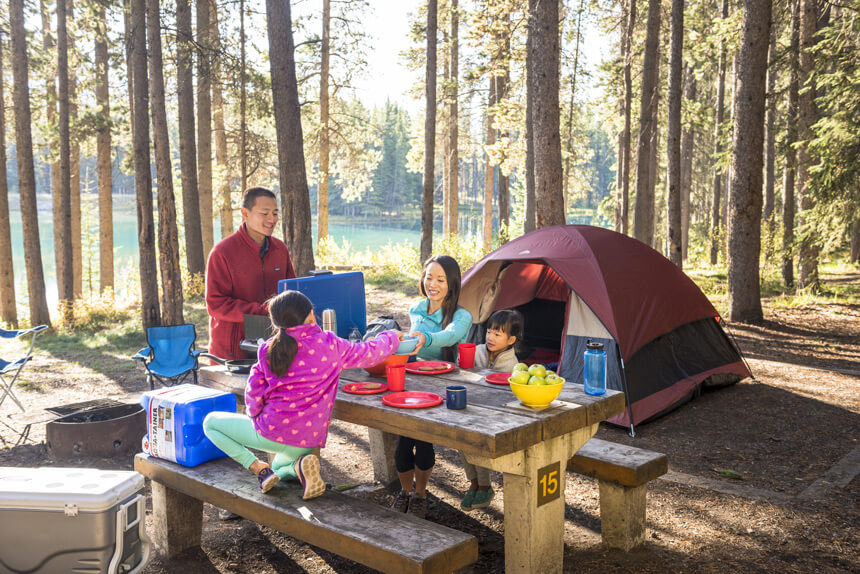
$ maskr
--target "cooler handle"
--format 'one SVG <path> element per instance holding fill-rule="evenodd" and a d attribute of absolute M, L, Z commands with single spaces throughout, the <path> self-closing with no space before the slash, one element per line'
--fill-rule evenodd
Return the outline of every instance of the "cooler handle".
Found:
<path fill-rule="evenodd" d="M 137 566 L 130 571 L 122 570 L 131 574 L 139 572 L 148 563 L 151 547 L 151 543 L 145 531 L 145 523 L 141 520 L 145 515 L 145 496 L 139 493 L 135 498 L 125 504 L 119 506 L 116 516 L 116 531 L 115 551 L 107 570 L 108 574 L 118 574 L 119 563 L 122 557 L 124 548 L 124 534 L 134 526 L 139 525 L 139 536 L 142 551 L 141 560 Z M 132 523 L 128 523 L 128 509 L 133 505 L 137 505 L 136 519 Z"/>

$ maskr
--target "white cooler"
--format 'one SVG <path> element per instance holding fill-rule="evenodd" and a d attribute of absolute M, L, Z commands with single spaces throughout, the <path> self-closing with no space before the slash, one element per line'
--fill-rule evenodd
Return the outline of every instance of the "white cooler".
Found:
<path fill-rule="evenodd" d="M 31 468 L 0 467 L 0 573 L 62 572 L 97 573 L 132 573 L 140 571 L 148 562 L 151 544 L 145 532 L 144 476 L 132 471 L 112 471 L 84 468 L 63 468 L 53 467 Z"/>

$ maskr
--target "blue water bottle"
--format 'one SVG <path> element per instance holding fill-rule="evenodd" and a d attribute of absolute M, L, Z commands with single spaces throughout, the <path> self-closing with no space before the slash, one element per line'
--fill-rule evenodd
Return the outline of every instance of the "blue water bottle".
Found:
<path fill-rule="evenodd" d="M 586 394 L 593 395 L 603 395 L 606 391 L 606 354 L 602 343 L 598 343 L 589 341 L 587 344 L 587 349 L 584 354 L 584 389 Z"/>

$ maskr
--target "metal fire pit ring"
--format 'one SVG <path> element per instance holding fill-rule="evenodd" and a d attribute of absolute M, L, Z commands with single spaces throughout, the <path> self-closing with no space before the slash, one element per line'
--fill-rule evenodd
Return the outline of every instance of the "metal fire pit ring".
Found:
<path fill-rule="evenodd" d="M 46 440 L 48 453 L 55 459 L 73 459 L 81 457 L 111 457 L 136 453 L 140 451 L 141 441 L 146 431 L 146 411 L 138 404 L 123 404 L 121 405 L 70 413 L 46 424 Z"/>

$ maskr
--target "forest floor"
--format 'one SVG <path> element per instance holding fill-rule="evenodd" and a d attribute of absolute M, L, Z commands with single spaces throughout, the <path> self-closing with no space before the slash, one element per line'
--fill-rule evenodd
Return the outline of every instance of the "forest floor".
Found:
<path fill-rule="evenodd" d="M 566 492 L 564 572 L 860 572 L 860 481 L 856 477 L 860 461 L 860 340 L 860 272 L 845 270 L 823 276 L 825 289 L 847 289 L 856 296 L 815 298 L 790 304 L 777 297 L 765 297 L 765 321 L 759 325 L 731 324 L 730 330 L 745 353 L 755 377 L 726 388 L 708 392 L 657 421 L 638 427 L 635 439 L 616 427 L 602 426 L 597 436 L 668 454 L 671 473 L 649 484 L 647 504 L 647 543 L 629 554 L 601 546 L 597 483 L 591 479 L 569 473 Z M 115 317 L 112 329 L 94 329 L 87 336 L 58 334 L 42 337 L 16 392 L 29 411 L 100 397 L 119 397 L 148 390 L 143 375 L 127 357 L 145 345 L 131 313 Z M 216 509 L 206 505 L 202 546 L 171 561 L 156 553 L 145 572 L 352 573 L 370 570 L 246 520 L 218 521 Z M 467 483 L 455 452 L 440 447 L 430 487 L 430 519 L 475 535 L 479 542 L 480 560 L 463 572 L 504 572 L 503 492 L 500 474 L 493 473 L 494 486 L 500 493 L 489 508 L 464 514 L 458 502 Z M 14 405 L 6 401 L 0 411 L 0 466 L 82 466 L 131 470 L 132 457 L 52 461 L 44 443 L 44 425 L 33 425 L 28 442 L 15 447 L 23 423 Z M 367 483 L 373 480 L 366 428 L 334 421 L 324 454 L 323 474 L 332 485 Z M 416 294 L 370 287 L 368 317 L 393 312 L 402 325 L 408 323 L 405 312 Z M 187 303 L 188 318 L 197 324 L 201 347 L 205 346 L 206 318 L 201 300 Z M 390 502 L 391 494 L 380 488 L 367 495 L 382 504 Z M 731 469 L 740 479 L 724 478 Z M 4 343 L 2 355 L 14 352 Z"/>

